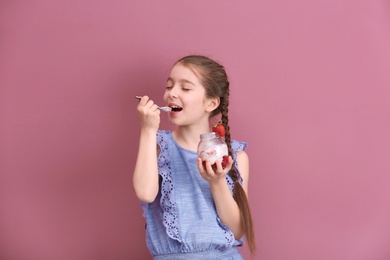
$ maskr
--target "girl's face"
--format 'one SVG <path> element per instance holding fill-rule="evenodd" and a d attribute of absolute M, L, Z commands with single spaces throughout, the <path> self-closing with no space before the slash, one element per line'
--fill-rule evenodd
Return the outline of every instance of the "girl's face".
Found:
<path fill-rule="evenodd" d="M 211 99 L 206 98 L 205 94 L 205 90 L 198 77 L 191 69 L 180 64 L 176 64 L 171 70 L 169 77 L 167 81 L 167 86 L 164 95 L 164 101 L 169 106 L 178 106 L 182 108 L 182 110 L 178 112 L 170 112 L 169 117 L 171 122 L 176 125 L 188 125 L 196 123 L 202 123 L 209 122 L 210 105 Z"/>

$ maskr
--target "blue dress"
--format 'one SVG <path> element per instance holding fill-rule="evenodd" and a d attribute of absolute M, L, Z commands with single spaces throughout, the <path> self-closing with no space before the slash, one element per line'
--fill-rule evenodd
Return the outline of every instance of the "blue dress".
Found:
<path fill-rule="evenodd" d="M 210 188 L 208 182 L 200 176 L 196 163 L 198 153 L 180 147 L 173 138 L 171 131 L 159 130 L 157 134 L 157 142 L 160 148 L 160 153 L 158 157 L 158 168 L 160 176 L 160 190 L 153 203 L 141 203 L 146 221 L 146 242 L 150 252 L 156 260 L 167 259 L 205 259 L 209 260 L 216 259 L 220 260 L 225 259 L 238 260 L 243 258 L 236 248 L 242 245 L 243 239 L 235 240 L 233 233 L 218 217 Z M 243 142 L 232 141 L 233 158 L 236 165 L 236 153 L 246 148 L 247 144 Z M 232 193 L 233 182 L 229 175 L 225 177 Z M 241 177 L 238 178 L 242 182 Z"/>

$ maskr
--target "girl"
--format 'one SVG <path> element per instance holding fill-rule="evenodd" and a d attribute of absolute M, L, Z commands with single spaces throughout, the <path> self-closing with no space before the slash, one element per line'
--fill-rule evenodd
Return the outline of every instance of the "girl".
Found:
<path fill-rule="evenodd" d="M 170 122 L 178 127 L 172 131 L 159 130 L 160 111 L 155 103 L 145 95 L 140 99 L 137 108 L 141 128 L 139 148 L 133 178 L 134 189 L 141 203 L 146 221 L 146 238 L 148 249 L 155 259 L 243 259 L 236 247 L 243 245 L 243 236 L 246 237 L 250 251 L 254 253 L 255 245 L 251 214 L 247 198 L 249 170 L 249 160 L 245 150 L 247 143 L 231 140 L 228 122 L 229 84 L 224 67 L 207 57 L 192 55 L 178 60 L 171 69 L 163 99 L 168 106 L 177 108 L 168 113 Z M 211 120 L 219 115 L 226 131 L 225 138 L 229 152 L 229 159 L 225 169 L 218 160 L 214 169 L 207 160 L 204 166 L 196 153 L 201 134 L 211 131 Z"/>

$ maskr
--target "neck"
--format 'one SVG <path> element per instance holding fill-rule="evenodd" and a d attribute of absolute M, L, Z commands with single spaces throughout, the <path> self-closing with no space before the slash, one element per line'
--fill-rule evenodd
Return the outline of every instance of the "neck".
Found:
<path fill-rule="evenodd" d="M 172 133 L 175 140 L 178 144 L 184 148 L 189 150 L 196 151 L 200 140 L 200 134 L 208 132 L 210 132 L 210 128 L 208 127 L 197 127 L 199 128 L 191 127 L 179 127 L 172 132 Z"/>

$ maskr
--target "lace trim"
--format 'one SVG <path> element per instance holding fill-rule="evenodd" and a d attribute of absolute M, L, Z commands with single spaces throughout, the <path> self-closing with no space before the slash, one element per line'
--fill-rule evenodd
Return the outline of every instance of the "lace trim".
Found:
<path fill-rule="evenodd" d="M 242 151 L 246 149 L 247 145 L 247 143 L 245 142 L 232 141 L 232 145 L 233 157 L 234 165 L 237 170 L 238 179 L 241 185 L 242 184 L 243 180 L 239 171 L 238 170 L 237 153 L 238 151 Z M 233 189 L 234 183 L 233 184 L 231 187 L 231 191 Z"/>
<path fill-rule="evenodd" d="M 166 228 L 168 236 L 180 242 L 182 242 L 179 231 L 178 216 L 178 212 L 177 207 L 175 201 L 174 189 L 174 185 L 172 180 L 170 164 L 170 159 L 168 153 L 168 144 L 164 139 L 164 135 L 166 135 L 168 131 L 157 131 L 157 142 L 160 147 L 160 153 L 158 159 L 159 174 L 162 176 L 161 191 L 161 195 L 160 204 L 163 210 L 163 223 Z"/>

